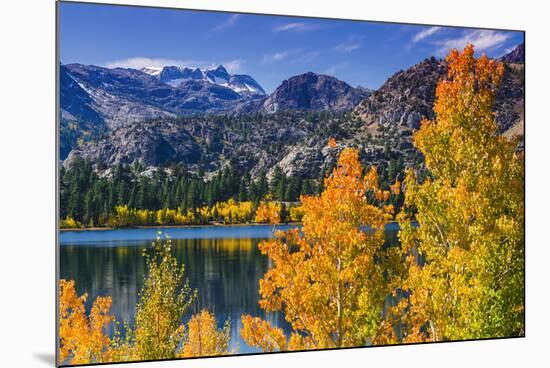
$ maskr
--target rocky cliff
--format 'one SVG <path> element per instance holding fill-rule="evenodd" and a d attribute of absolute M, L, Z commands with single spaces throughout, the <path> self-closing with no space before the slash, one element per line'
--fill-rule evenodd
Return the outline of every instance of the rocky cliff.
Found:
<path fill-rule="evenodd" d="M 438 81 L 447 76 L 447 67 L 445 61 L 431 57 L 406 70 L 397 72 L 385 82 L 382 86 L 363 101 L 355 108 L 354 113 L 367 124 L 386 125 L 396 124 L 403 127 L 414 129 L 418 128 L 423 117 L 430 119 L 433 118 L 433 105 L 435 101 L 435 89 Z M 517 63 L 523 53 L 523 44 L 518 47 L 500 59 L 505 62 L 505 74 L 497 95 L 495 106 L 496 120 L 501 132 L 506 131 L 523 119 L 524 91 L 523 65 Z M 506 60 L 515 60 L 511 64 Z"/>
<path fill-rule="evenodd" d="M 358 88 L 354 88 L 342 81 L 330 76 L 308 72 L 285 80 L 263 103 L 263 110 L 266 112 L 273 112 L 289 110 L 338 111 L 344 111 L 352 109 L 361 101 L 371 93 L 367 90 Z"/>
<path fill-rule="evenodd" d="M 73 147 L 64 163 L 67 167 L 78 156 L 93 162 L 96 168 L 139 161 L 146 166 L 160 166 L 176 163 L 182 164 L 190 170 L 214 173 L 229 162 L 255 176 L 262 172 L 270 175 L 277 166 L 287 174 L 315 178 L 334 164 L 337 153 L 346 145 L 360 148 L 362 162 L 366 165 L 379 165 L 394 173 L 396 168 L 422 165 L 422 158 L 411 142 L 411 136 L 423 117 L 432 118 L 436 84 L 447 74 L 446 62 L 430 57 L 416 65 L 393 75 L 375 92 L 353 87 L 332 77 L 310 73 L 288 78 L 271 96 L 249 99 L 230 89 L 211 83 L 207 84 L 200 78 L 181 81 L 176 88 L 161 82 L 158 77 L 147 73 L 124 70 L 108 71 L 92 68 L 70 67 L 65 78 L 71 78 L 62 91 L 70 96 L 61 107 L 77 121 L 89 117 L 91 121 L 106 116 L 106 105 L 124 115 L 133 106 L 150 119 L 114 123 L 110 119 L 103 129 L 73 142 Z M 495 109 L 496 120 L 502 133 L 508 136 L 523 134 L 524 78 L 524 65 L 518 62 L 505 62 L 505 75 L 498 93 Z M 199 109 L 220 101 L 230 102 L 233 109 L 231 114 L 206 114 L 176 117 L 176 111 L 183 105 L 188 109 Z M 330 136 L 336 138 L 339 148 L 331 151 L 325 147 Z M 521 53 L 515 50 L 501 60 L 517 59 Z M 99 109 L 95 103 L 112 99 L 117 100 L 111 105 L 103 103 Z M 87 85 L 78 83 L 82 73 L 87 73 Z M 154 111 L 160 111 L 160 116 L 154 117 Z M 92 91 L 89 86 L 98 86 Z"/>

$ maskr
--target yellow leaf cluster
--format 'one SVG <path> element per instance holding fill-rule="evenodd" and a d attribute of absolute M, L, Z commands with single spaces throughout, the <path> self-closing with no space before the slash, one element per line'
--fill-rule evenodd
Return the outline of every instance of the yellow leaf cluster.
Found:
<path fill-rule="evenodd" d="M 333 174 L 325 180 L 325 191 L 319 196 L 302 196 L 303 226 L 301 230 L 295 229 L 284 232 L 277 231 L 275 239 L 259 244 L 260 251 L 268 256 L 273 265 L 260 282 L 260 307 L 266 311 L 283 311 L 293 330 L 287 342 L 281 330 L 270 326 L 268 322 L 246 315 L 242 317 L 243 328 L 241 335 L 249 345 L 258 347 L 266 351 L 339 347 L 363 345 L 378 338 L 387 329 L 381 329 L 384 300 L 390 289 L 390 282 L 384 277 L 385 262 L 390 258 L 382 248 L 384 241 L 384 227 L 391 217 L 383 204 L 383 200 L 374 200 L 375 195 L 380 191 L 376 169 L 372 168 L 364 175 L 356 149 L 347 148 L 342 151 Z M 271 216 L 276 217 L 277 210 L 265 206 L 261 212 L 265 221 Z M 382 261 L 375 262 L 376 257 Z"/>
<path fill-rule="evenodd" d="M 60 224 L 60 228 L 65 228 L 70 229 L 77 228 L 81 228 L 83 227 L 82 223 L 79 222 L 75 220 L 71 216 L 67 216 L 65 219 L 61 219 Z"/>
<path fill-rule="evenodd" d="M 420 183 L 412 170 L 406 177 L 405 207 L 410 210 L 400 215 L 400 238 L 409 269 L 401 288 L 411 291 L 406 334 L 405 341 L 434 341 L 515 336 L 523 334 L 524 216 L 524 156 L 517 151 L 517 141 L 509 141 L 498 134 L 493 112 L 493 104 L 504 70 L 501 64 L 484 56 L 475 59 L 473 46 L 469 45 L 460 53 L 454 49 L 447 58 L 449 68 L 448 77 L 437 85 L 434 121 L 423 121 L 421 128 L 413 137 L 416 147 L 424 154 L 429 177 Z"/>
<path fill-rule="evenodd" d="M 102 363 L 141 360 L 154 360 L 229 354 L 230 325 L 227 321 L 222 329 L 217 328 L 214 314 L 204 310 L 190 318 L 186 329 L 182 321 L 191 304 L 196 299 L 196 293 L 190 289 L 183 276 L 183 267 L 179 267 L 176 260 L 171 254 L 171 243 L 169 239 L 162 241 L 159 237 L 145 254 L 148 270 L 136 309 L 134 326 L 126 325 L 126 338 L 123 340 L 116 328 L 111 339 L 107 329 L 115 324 L 115 319 L 110 310 L 112 302 L 110 297 L 98 297 L 94 302 L 88 316 L 85 310 L 86 294 L 77 296 L 74 281 L 60 280 L 60 291 L 59 316 L 60 322 L 59 358 L 61 364 L 79 364 Z"/>
<path fill-rule="evenodd" d="M 86 313 L 85 308 L 86 294 L 78 296 L 76 292 L 74 281 L 60 280 L 59 287 L 59 355 L 60 363 L 69 361 L 73 364 L 104 363 L 110 361 L 112 353 L 111 342 L 106 330 L 114 320 L 114 316 L 110 312 L 112 302 L 110 297 L 99 297 L 94 301 L 89 317 Z"/>
<path fill-rule="evenodd" d="M 256 213 L 255 220 L 257 223 L 261 223 L 278 224 L 281 220 L 280 215 L 282 207 L 280 203 L 272 201 L 262 201 L 258 206 Z"/>
<path fill-rule="evenodd" d="M 188 330 L 186 338 L 184 342 L 183 348 L 179 356 L 182 357 L 197 357 L 227 355 L 229 351 L 230 329 L 230 325 L 227 321 L 223 329 L 218 329 L 216 320 L 213 314 L 206 310 L 202 310 L 201 312 L 193 316 L 188 323 Z"/>
<path fill-rule="evenodd" d="M 144 226 L 151 225 L 180 225 L 203 224 L 216 221 L 220 221 L 227 224 L 240 223 L 244 223 L 252 221 L 254 217 L 254 207 L 253 203 L 249 201 L 241 202 L 235 202 L 232 198 L 227 201 L 215 203 L 212 207 L 204 206 L 194 209 L 188 209 L 186 212 L 179 208 L 174 209 L 164 208 L 158 210 L 138 209 L 130 208 L 125 205 L 116 206 L 113 215 L 109 216 L 107 224 L 112 227 Z M 61 227 L 78 227 L 77 225 L 73 225 L 65 220 Z"/>

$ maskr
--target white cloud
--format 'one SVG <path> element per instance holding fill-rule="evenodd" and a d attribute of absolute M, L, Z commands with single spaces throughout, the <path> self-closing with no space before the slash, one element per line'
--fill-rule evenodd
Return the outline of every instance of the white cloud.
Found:
<path fill-rule="evenodd" d="M 169 66 L 192 67 L 203 67 L 208 64 L 203 61 L 162 58 L 134 57 L 129 58 L 116 60 L 105 63 L 104 66 L 108 68 L 117 68 L 115 67 L 128 68 L 139 69 L 145 67 L 163 67 L 169 65 Z"/>
<path fill-rule="evenodd" d="M 351 52 L 360 48 L 361 44 L 357 42 L 351 41 L 353 40 L 349 40 L 335 46 L 332 51 L 347 53 Z"/>
<path fill-rule="evenodd" d="M 140 69 L 146 67 L 154 67 L 161 68 L 165 66 L 173 66 L 194 68 L 209 69 L 221 64 L 231 73 L 240 72 L 244 63 L 242 59 L 229 60 L 222 62 L 203 61 L 195 60 L 188 60 L 164 58 L 132 57 L 131 58 L 116 60 L 108 62 L 103 65 L 108 68 L 114 68 L 118 67 L 125 68 Z"/>
<path fill-rule="evenodd" d="M 312 61 L 317 58 L 320 54 L 320 52 L 315 50 L 311 51 L 308 51 L 299 53 L 293 60 L 290 61 L 293 63 L 307 63 Z"/>
<path fill-rule="evenodd" d="M 440 45 L 437 51 L 438 55 L 445 55 L 453 48 L 461 50 L 469 43 L 473 44 L 476 51 L 486 51 L 498 48 L 504 44 L 511 36 L 508 32 L 489 30 L 476 30 L 466 32 L 462 37 L 444 40 L 436 43 Z"/>
<path fill-rule="evenodd" d="M 219 31 L 227 29 L 233 26 L 239 17 L 241 15 L 237 14 L 232 14 L 234 15 L 229 16 L 226 20 L 217 25 L 213 30 L 215 31 Z"/>
<path fill-rule="evenodd" d="M 300 22 L 291 22 L 293 23 L 289 23 L 278 26 L 273 29 L 274 32 L 299 31 L 308 31 L 317 29 L 318 27 L 312 24 Z"/>
<path fill-rule="evenodd" d="M 416 43 L 432 35 L 437 32 L 438 32 L 443 29 L 440 27 L 431 27 L 421 31 L 416 34 L 415 35 L 412 40 L 413 43 Z"/>
<path fill-rule="evenodd" d="M 241 72 L 242 70 L 242 66 L 245 62 L 244 60 L 240 59 L 237 59 L 233 60 L 227 61 L 221 64 L 226 68 L 228 72 L 232 74 Z"/>
<path fill-rule="evenodd" d="M 266 63 L 272 63 L 281 61 L 287 59 L 293 52 L 293 50 L 287 50 L 283 51 L 270 54 L 264 54 L 262 62 Z"/>
<path fill-rule="evenodd" d="M 340 70 L 344 69 L 350 66 L 352 64 L 349 62 L 344 62 L 336 64 L 329 66 L 329 68 L 323 73 L 325 74 L 333 76 Z"/>
<path fill-rule="evenodd" d="M 312 50 L 309 51 L 301 49 L 290 49 L 282 51 L 269 54 L 264 54 L 262 62 L 267 64 L 279 62 L 287 60 L 290 63 L 306 63 L 310 62 L 315 59 L 320 55 L 320 51 Z"/>

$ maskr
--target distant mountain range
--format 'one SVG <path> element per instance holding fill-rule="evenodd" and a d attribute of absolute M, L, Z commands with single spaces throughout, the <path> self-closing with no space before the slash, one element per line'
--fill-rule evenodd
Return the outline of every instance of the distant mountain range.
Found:
<path fill-rule="evenodd" d="M 353 87 L 333 77 L 309 72 L 288 78 L 269 96 L 251 76 L 229 74 L 223 66 L 207 70 L 174 67 L 134 69 L 113 69 L 75 64 L 61 65 L 61 158 L 66 166 L 79 156 L 104 167 L 120 163 L 142 162 L 146 166 L 157 166 L 179 162 L 194 170 L 202 169 L 213 173 L 229 162 L 255 175 L 261 172 L 272 172 L 277 165 L 286 173 L 314 177 L 335 162 L 334 152 L 325 148 L 327 139 L 331 136 L 336 138 L 339 145 L 352 145 L 360 147 L 364 163 L 388 165 L 389 160 L 398 160 L 404 165 L 417 165 L 420 159 L 411 142 L 411 133 L 418 128 L 422 117 L 432 118 L 436 84 L 448 73 L 446 63 L 440 59 L 429 58 L 406 70 L 397 71 L 376 91 Z M 500 59 L 506 65 L 504 78 L 498 93 L 495 108 L 496 119 L 501 132 L 508 135 L 523 133 L 523 108 L 524 104 L 523 67 L 524 45 L 520 46 Z"/>
<path fill-rule="evenodd" d="M 200 81 L 228 88 L 239 94 L 250 94 L 265 95 L 265 92 L 258 82 L 248 75 L 230 75 L 224 66 L 220 65 L 216 68 L 212 69 L 206 69 L 171 66 L 166 66 L 162 68 L 148 67 L 140 69 L 141 71 L 158 78 L 160 82 L 176 87 L 186 83 L 191 80 L 196 81 Z"/>
<path fill-rule="evenodd" d="M 234 115 L 256 113 L 271 113 L 284 110 L 337 111 L 350 110 L 371 92 L 362 88 L 353 88 L 346 83 L 330 76 L 308 73 L 290 78 L 282 83 L 271 95 L 267 96 L 261 85 L 249 75 L 238 74 L 232 75 L 221 65 L 214 69 L 184 68 L 173 66 L 158 68 L 148 67 L 140 70 L 128 68 L 108 68 L 91 65 L 73 64 L 60 65 L 61 113 L 61 159 L 65 158 L 80 137 L 97 134 L 127 124 L 151 119 L 202 114 L 223 114 Z"/>
<path fill-rule="evenodd" d="M 122 123 L 145 120 L 154 117 L 188 115 L 199 113 L 226 113 L 235 109 L 236 105 L 265 96 L 264 90 L 252 77 L 245 75 L 230 75 L 223 66 L 210 70 L 191 69 L 168 66 L 161 69 L 147 68 L 140 70 L 125 68 L 107 68 L 90 65 L 70 64 L 61 66 L 61 95 L 77 94 L 84 97 L 77 99 L 61 99 L 62 113 L 72 120 L 87 120 L 92 111 L 110 127 L 117 126 Z"/>
<path fill-rule="evenodd" d="M 139 70 L 127 68 L 116 68 L 112 69 L 90 65 L 70 64 L 61 66 L 61 93 L 65 98 L 61 99 L 62 114 L 69 120 L 87 121 L 91 119 L 95 121 L 102 120 L 110 127 L 125 123 L 157 117 L 202 114 L 231 114 L 259 112 L 267 113 L 285 110 L 326 110 L 337 111 L 350 110 L 372 91 L 362 88 L 355 88 L 331 76 L 308 73 L 292 77 L 285 81 L 268 97 L 260 84 L 249 75 L 232 75 L 221 65 L 214 69 L 184 68 L 173 66 L 158 68 L 149 67 Z"/>

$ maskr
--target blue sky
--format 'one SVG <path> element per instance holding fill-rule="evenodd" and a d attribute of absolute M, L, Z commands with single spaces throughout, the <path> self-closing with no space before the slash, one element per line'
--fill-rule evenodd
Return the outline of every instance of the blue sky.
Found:
<path fill-rule="evenodd" d="M 286 78 L 309 71 L 332 75 L 354 86 L 377 88 L 389 77 L 399 70 L 408 68 L 429 56 L 443 57 L 452 48 L 462 48 L 468 42 L 473 43 L 478 51 L 493 57 L 501 56 L 523 41 L 523 33 L 506 31 L 349 21 L 179 10 L 70 3 L 60 3 L 60 55 L 62 63 L 79 63 L 113 67 L 133 67 L 174 65 L 207 68 L 222 64 L 232 73 L 250 74 L 270 93 Z"/>

